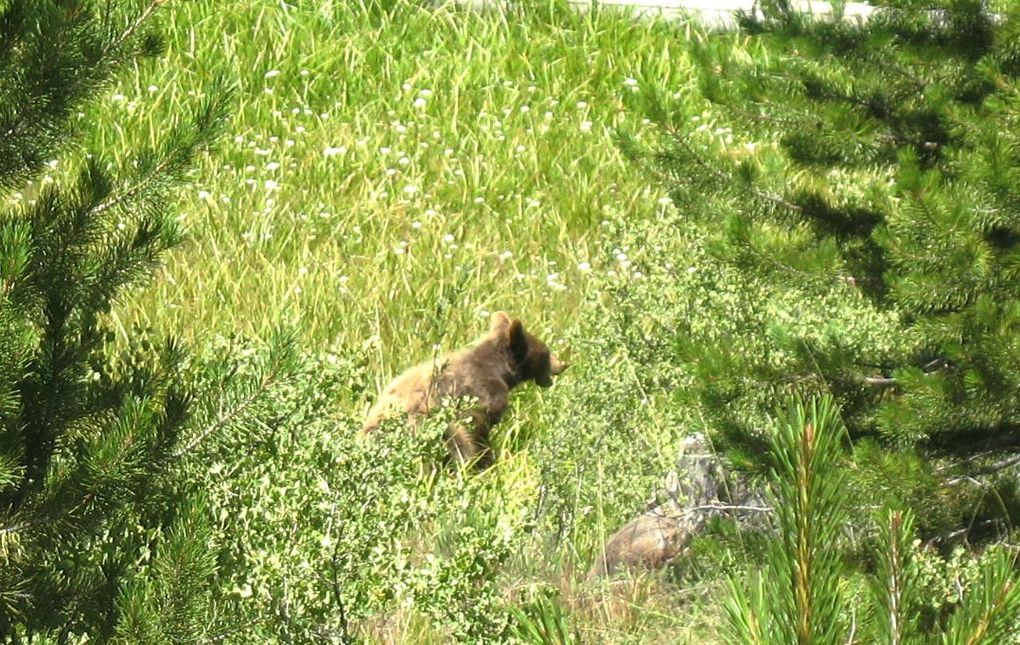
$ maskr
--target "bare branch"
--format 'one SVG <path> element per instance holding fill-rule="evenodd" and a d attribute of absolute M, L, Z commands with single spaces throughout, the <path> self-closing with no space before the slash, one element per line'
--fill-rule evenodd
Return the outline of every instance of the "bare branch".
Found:
<path fill-rule="evenodd" d="M 951 541 L 976 529 L 985 528 L 996 523 L 995 520 L 988 519 L 967 527 L 964 527 L 936 537 L 932 538 L 926 542 L 927 547 L 937 544 Z"/>
<path fill-rule="evenodd" d="M 997 473 L 998 472 L 1011 467 L 1020 463 L 1020 454 L 1017 454 L 1010 457 L 977 469 L 973 474 L 980 475 Z"/>
<path fill-rule="evenodd" d="M 715 510 L 724 511 L 742 511 L 763 512 L 774 513 L 774 508 L 770 507 L 743 505 L 711 504 L 705 504 L 686 509 L 689 511 L 711 511 Z"/>
<path fill-rule="evenodd" d="M 863 382 L 870 385 L 894 385 L 898 383 L 897 379 L 890 377 L 864 377 Z"/>

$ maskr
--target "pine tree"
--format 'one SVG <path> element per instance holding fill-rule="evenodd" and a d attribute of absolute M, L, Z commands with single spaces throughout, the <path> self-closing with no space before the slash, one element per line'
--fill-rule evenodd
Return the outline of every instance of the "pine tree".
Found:
<path fill-rule="evenodd" d="M 770 434 L 768 453 L 770 498 L 777 517 L 778 538 L 771 541 L 764 570 L 753 573 L 749 586 L 731 579 L 727 606 L 729 641 L 767 645 L 772 643 L 831 644 L 850 642 L 917 643 L 995 643 L 1016 642 L 1020 620 L 1020 580 L 1014 568 L 1015 556 L 999 549 L 980 564 L 977 576 L 949 616 L 925 623 L 912 513 L 891 510 L 884 515 L 877 540 L 876 569 L 870 577 L 871 591 L 855 604 L 857 611 L 853 618 L 839 546 L 850 510 L 842 490 L 847 478 L 842 471 L 844 429 L 832 400 L 825 398 L 805 404 L 795 403 L 778 416 L 776 431 Z"/>
<path fill-rule="evenodd" d="M 706 233 L 711 254 L 749 283 L 800 295 L 804 311 L 836 293 L 846 301 L 860 301 L 894 322 L 880 346 L 859 347 L 837 330 L 820 343 L 789 331 L 782 320 L 768 321 L 770 354 L 748 355 L 737 342 L 692 343 L 682 350 L 698 374 L 696 397 L 729 443 L 761 448 L 760 431 L 740 417 L 738 402 L 768 391 L 834 394 L 846 412 L 848 425 L 860 451 L 878 446 L 876 461 L 897 460 L 905 479 L 932 478 L 939 482 L 924 494 L 961 502 L 948 521 L 988 527 L 993 517 L 1016 523 L 1016 486 L 1012 481 L 984 483 L 973 494 L 939 488 L 950 478 L 997 475 L 1020 460 L 1020 307 L 1020 10 L 1012 2 L 890 0 L 866 23 L 809 19 L 781 3 L 768 4 L 765 19 L 744 18 L 740 37 L 705 37 L 692 46 L 700 93 L 674 97 L 648 92 L 649 112 L 665 134 L 661 147 L 649 155 L 624 136 L 625 148 L 644 160 L 666 185 L 683 218 Z M 876 475 L 875 490 L 895 485 Z M 929 498 L 922 521 L 935 513 Z"/>
<path fill-rule="evenodd" d="M 174 472 L 194 396 L 182 372 L 186 354 L 177 341 L 133 338 L 129 352 L 114 352 L 105 318 L 124 289 L 150 279 L 166 251 L 181 242 L 182 232 L 168 206 L 172 192 L 183 180 L 193 158 L 211 142 L 223 120 L 227 91 L 213 86 L 193 115 L 170 129 L 164 140 L 115 171 L 100 151 L 81 151 L 79 111 L 105 88 L 114 75 L 139 58 L 158 54 L 165 46 L 151 22 L 162 1 L 103 3 L 73 0 L 0 0 L 0 527 L 0 636 L 12 641 L 48 633 L 63 639 L 78 634 L 103 639 L 152 621 L 152 612 L 163 612 L 162 623 L 183 630 L 200 622 L 201 598 L 193 595 L 214 568 L 203 541 L 201 504 Z M 41 181 L 55 159 L 77 174 L 65 180 Z"/>

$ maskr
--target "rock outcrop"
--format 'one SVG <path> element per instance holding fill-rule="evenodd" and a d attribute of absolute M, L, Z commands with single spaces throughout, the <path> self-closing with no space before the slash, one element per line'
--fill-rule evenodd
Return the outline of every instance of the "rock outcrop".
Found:
<path fill-rule="evenodd" d="M 735 478 L 727 475 L 720 459 L 711 449 L 703 435 L 696 434 L 684 440 L 676 470 L 667 475 L 664 486 L 644 512 L 619 529 L 610 537 L 589 573 L 589 578 L 611 576 L 623 570 L 637 568 L 654 569 L 661 568 L 683 553 L 693 537 L 701 532 L 710 518 L 723 516 L 733 518 L 749 527 L 761 527 L 765 515 L 771 510 L 764 503 L 761 491 L 750 490 Z"/>

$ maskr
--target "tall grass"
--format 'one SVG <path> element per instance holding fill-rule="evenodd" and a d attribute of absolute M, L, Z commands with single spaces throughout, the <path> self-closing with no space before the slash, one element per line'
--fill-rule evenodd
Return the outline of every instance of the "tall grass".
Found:
<path fill-rule="evenodd" d="M 642 130 L 639 113 L 624 106 L 647 81 L 680 92 L 688 81 L 690 65 L 674 27 L 603 13 L 576 15 L 544 0 L 512 14 L 468 12 L 451 3 L 434 9 L 409 0 L 389 3 L 310 1 L 241 0 L 226 10 L 214 0 L 173 4 L 166 25 L 172 39 L 169 55 L 114 88 L 99 110 L 94 140 L 108 150 L 128 149 L 155 136 L 195 89 L 218 74 L 237 80 L 239 97 L 226 143 L 201 163 L 199 188 L 181 198 L 192 241 L 170 260 L 165 281 L 136 297 L 142 306 L 120 320 L 193 334 L 237 330 L 258 335 L 279 319 L 300 318 L 308 337 L 316 343 L 376 347 L 380 378 L 439 343 L 457 343 L 478 332 L 487 310 L 510 309 L 550 336 L 569 323 L 586 289 L 588 272 L 608 269 L 616 261 L 600 239 L 600 223 L 609 211 L 648 218 L 660 207 L 645 178 L 623 160 L 613 141 L 614 127 Z"/>
<path fill-rule="evenodd" d="M 162 280 L 120 304 L 113 317 L 124 338 L 135 325 L 173 332 L 201 347 L 213 335 L 266 336 L 279 321 L 300 320 L 301 343 L 313 352 L 354 352 L 368 360 L 368 392 L 408 364 L 464 342 L 483 329 L 490 310 L 508 309 L 573 362 L 601 362 L 605 355 L 579 356 L 562 341 L 607 282 L 641 278 L 618 245 L 620 226 L 659 216 L 669 205 L 640 168 L 624 159 L 613 137 L 618 127 L 651 141 L 656 135 L 642 118 L 643 92 L 696 94 L 687 44 L 691 28 L 604 11 L 577 14 L 555 0 L 516 3 L 512 11 L 469 12 L 452 3 L 436 6 L 413 0 L 195 0 L 167 4 L 164 17 L 170 52 L 120 81 L 88 118 L 95 123 L 89 144 L 108 153 L 113 164 L 126 163 L 125 152 L 154 141 L 197 90 L 221 75 L 238 85 L 229 136 L 198 165 L 195 188 L 179 198 L 190 241 L 170 257 Z M 563 593 L 586 638 L 608 642 L 676 642 L 696 633 L 703 639 L 712 611 L 693 619 L 673 613 L 677 603 L 699 602 L 700 592 L 672 597 L 659 592 L 659 581 L 638 580 L 630 586 Z M 525 447 L 494 468 L 492 498 L 474 500 L 510 517 L 540 497 L 535 460 Z M 584 535 L 572 547 L 585 552 L 577 562 L 542 562 L 545 551 L 522 553 L 507 578 L 558 585 L 570 579 L 600 535 Z M 566 415 L 545 415 L 539 406 L 524 406 L 503 424 L 506 437 L 542 435 L 553 421 L 567 425 Z M 424 638 L 432 627 L 398 614 L 363 627 L 383 640 Z M 613 493 L 613 497 L 642 498 L 645 489 Z"/>

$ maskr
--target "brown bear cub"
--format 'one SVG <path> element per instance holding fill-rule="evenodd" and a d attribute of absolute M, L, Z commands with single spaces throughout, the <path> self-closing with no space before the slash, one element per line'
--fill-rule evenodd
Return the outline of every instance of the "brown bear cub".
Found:
<path fill-rule="evenodd" d="M 453 406 L 459 419 L 448 426 L 447 439 L 452 457 L 461 463 L 474 463 L 479 469 L 491 465 L 493 458 L 489 442 L 489 431 L 507 409 L 509 391 L 517 385 L 530 380 L 543 387 L 552 386 L 552 377 L 561 373 L 568 366 L 553 355 L 542 341 L 525 331 L 520 320 L 512 320 L 506 312 L 496 312 L 491 317 L 489 331 L 469 347 L 414 366 L 393 380 L 383 391 L 378 401 L 370 410 L 361 431 L 366 434 L 377 428 L 383 418 L 406 413 L 411 424 L 417 424 L 434 409 Z"/>

